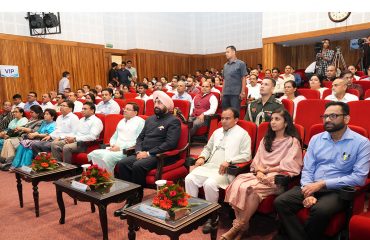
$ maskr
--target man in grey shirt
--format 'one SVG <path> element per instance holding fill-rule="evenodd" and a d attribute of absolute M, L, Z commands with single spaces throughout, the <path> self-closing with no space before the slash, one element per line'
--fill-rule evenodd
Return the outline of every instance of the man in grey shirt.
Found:
<path fill-rule="evenodd" d="M 225 64 L 223 68 L 224 83 L 222 93 L 222 110 L 232 107 L 240 111 L 240 105 L 241 99 L 245 98 L 246 77 L 247 73 L 246 65 L 242 60 L 237 59 L 236 54 L 236 48 L 233 46 L 228 46 L 226 49 L 226 57 L 228 61 Z"/>

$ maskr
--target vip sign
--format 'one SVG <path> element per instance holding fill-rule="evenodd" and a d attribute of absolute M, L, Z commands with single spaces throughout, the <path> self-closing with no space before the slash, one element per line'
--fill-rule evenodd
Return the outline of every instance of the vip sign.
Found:
<path fill-rule="evenodd" d="M 19 76 L 18 66 L 2 65 L 0 65 L 0 77 L 7 77 L 18 78 Z"/>

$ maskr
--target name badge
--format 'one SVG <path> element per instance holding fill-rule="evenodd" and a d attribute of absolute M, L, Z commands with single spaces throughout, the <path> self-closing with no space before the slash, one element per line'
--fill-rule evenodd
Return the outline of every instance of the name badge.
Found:
<path fill-rule="evenodd" d="M 85 192 L 86 192 L 86 191 L 88 187 L 88 185 L 78 182 L 73 180 L 71 183 L 71 187 L 78 190 Z"/>
<path fill-rule="evenodd" d="M 144 213 L 145 213 L 154 217 L 156 217 L 160 219 L 165 220 L 167 215 L 167 211 L 154 207 L 145 204 L 141 204 L 139 207 L 139 210 Z"/>
<path fill-rule="evenodd" d="M 25 172 L 27 173 L 31 173 L 32 172 L 32 168 L 31 168 L 27 166 L 22 166 L 20 169 Z"/>

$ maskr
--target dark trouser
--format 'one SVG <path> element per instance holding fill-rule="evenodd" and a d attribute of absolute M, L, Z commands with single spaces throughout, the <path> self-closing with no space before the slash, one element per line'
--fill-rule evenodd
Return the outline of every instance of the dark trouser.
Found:
<path fill-rule="evenodd" d="M 32 146 L 33 153 L 35 157 L 39 152 L 51 152 L 51 142 L 49 141 L 41 141 L 34 143 Z"/>
<path fill-rule="evenodd" d="M 201 122 L 195 117 L 191 117 L 190 116 L 189 121 L 192 122 L 192 126 L 190 130 L 190 136 L 194 136 L 198 129 L 204 126 L 209 126 L 210 122 L 210 118 L 209 116 L 205 116 L 203 122 Z"/>
<path fill-rule="evenodd" d="M 235 108 L 239 113 L 240 111 L 240 106 L 241 102 L 240 97 L 239 95 L 223 95 L 222 100 L 222 108 L 223 110 L 230 107 Z"/>
<path fill-rule="evenodd" d="M 157 158 L 152 156 L 142 159 L 136 161 L 136 155 L 126 157 L 117 163 L 119 171 L 118 178 L 127 181 L 135 183 L 145 187 L 146 183 L 146 176 L 149 171 L 157 167 Z M 175 156 L 176 157 L 170 157 L 165 159 L 165 165 L 172 163 L 179 158 Z"/>
<path fill-rule="evenodd" d="M 325 230 L 332 216 L 337 213 L 343 210 L 346 206 L 345 202 L 339 198 L 339 192 L 333 191 L 316 192 L 313 196 L 317 199 L 317 203 L 310 208 L 310 213 L 307 221 L 302 225 L 296 214 L 299 210 L 303 208 L 303 203 L 304 197 L 299 186 L 297 186 L 275 198 L 274 204 L 279 216 L 279 218 L 285 231 L 291 240 L 316 240 L 323 239 Z"/>

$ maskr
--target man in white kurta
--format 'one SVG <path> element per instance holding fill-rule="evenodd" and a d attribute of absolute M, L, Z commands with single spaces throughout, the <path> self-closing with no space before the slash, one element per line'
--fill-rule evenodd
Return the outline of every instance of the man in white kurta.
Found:
<path fill-rule="evenodd" d="M 228 108 L 223 111 L 221 118 L 222 127 L 216 130 L 203 150 L 195 163 L 195 168 L 185 179 L 185 187 L 187 193 L 194 197 L 198 196 L 199 187 L 204 187 L 205 197 L 207 201 L 218 202 L 219 194 L 219 188 L 225 189 L 234 177 L 227 174 L 226 170 L 230 164 L 239 163 L 250 161 L 251 157 L 251 139 L 247 131 L 237 125 L 239 114 L 235 109 Z"/>
<path fill-rule="evenodd" d="M 110 146 L 106 149 L 101 149 L 95 150 L 88 154 L 88 159 L 94 163 L 105 169 L 109 172 L 113 174 L 116 163 L 127 156 L 123 154 L 123 149 L 126 149 L 135 146 L 137 138 L 141 132 L 144 126 L 145 122 L 142 118 L 137 116 L 139 111 L 139 106 L 135 103 L 128 103 L 124 109 L 124 117 L 118 124 L 115 132 L 110 140 Z"/>

